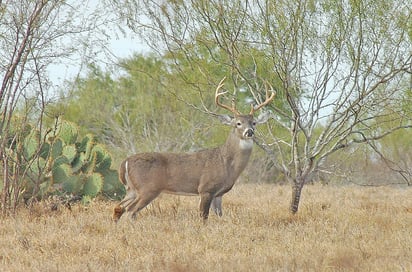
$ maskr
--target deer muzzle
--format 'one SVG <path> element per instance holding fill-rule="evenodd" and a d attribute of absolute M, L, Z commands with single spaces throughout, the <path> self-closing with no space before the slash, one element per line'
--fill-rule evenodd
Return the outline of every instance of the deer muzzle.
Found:
<path fill-rule="evenodd" d="M 248 129 L 246 129 L 243 134 L 244 137 L 247 138 L 253 138 L 254 136 L 254 130 L 250 128 Z"/>

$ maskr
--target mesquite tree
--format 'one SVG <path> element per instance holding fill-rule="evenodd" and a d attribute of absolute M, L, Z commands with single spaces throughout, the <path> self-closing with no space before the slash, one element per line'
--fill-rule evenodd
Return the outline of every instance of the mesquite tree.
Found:
<path fill-rule="evenodd" d="M 296 213 L 298 209 L 302 188 L 327 157 L 332 154 L 356 144 L 367 144 L 379 140 L 397 130 L 410 127 L 411 123 L 405 108 L 406 93 L 411 91 L 410 81 L 412 60 L 411 33 L 411 11 L 407 2 L 370 0 L 364 1 L 304 0 L 300 1 L 228 0 L 197 1 L 193 0 L 171 1 L 134 0 L 124 1 L 118 0 L 114 5 L 120 16 L 125 19 L 129 27 L 144 38 L 153 49 L 172 58 L 171 69 L 181 70 L 181 77 L 186 77 L 188 71 L 199 70 L 199 75 L 215 85 L 223 75 L 229 75 L 236 88 L 250 91 L 255 101 L 261 99 L 262 85 L 271 84 L 278 92 L 274 109 L 274 117 L 261 145 L 273 159 L 275 165 L 292 184 L 291 212 Z M 214 71 L 204 69 L 204 63 L 215 63 Z"/>

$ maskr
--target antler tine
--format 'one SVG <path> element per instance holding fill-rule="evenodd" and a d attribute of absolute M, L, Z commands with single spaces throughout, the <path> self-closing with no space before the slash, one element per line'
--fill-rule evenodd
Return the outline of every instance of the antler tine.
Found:
<path fill-rule="evenodd" d="M 215 96 L 215 101 L 216 105 L 228 110 L 236 115 L 239 115 L 239 113 L 236 109 L 234 103 L 232 103 L 232 107 L 231 107 L 227 105 L 221 104 L 219 100 L 219 97 L 227 93 L 227 91 L 221 92 L 218 91 L 224 86 L 224 84 L 223 82 L 225 81 L 226 77 L 223 77 L 223 78 L 219 83 L 216 89 Z"/>
<path fill-rule="evenodd" d="M 254 112 L 265 106 L 271 102 L 274 98 L 276 94 L 276 92 L 274 91 L 272 86 L 268 83 L 271 89 L 271 94 L 269 98 L 269 95 L 267 87 L 266 89 L 266 98 L 264 102 L 262 103 L 261 103 L 255 107 L 251 103 L 251 110 L 249 114 L 252 115 L 254 114 Z"/>

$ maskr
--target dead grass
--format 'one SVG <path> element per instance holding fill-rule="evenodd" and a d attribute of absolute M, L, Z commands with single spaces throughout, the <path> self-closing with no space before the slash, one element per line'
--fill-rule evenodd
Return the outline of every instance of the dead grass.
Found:
<path fill-rule="evenodd" d="M 123 217 L 117 225 L 110 221 L 110 216 L 115 203 L 97 201 L 88 206 L 74 206 L 71 211 L 63 206 L 54 212 L 43 202 L 28 210 L 23 208 L 16 218 L 3 218 L 0 227 L 0 271 L 412 271 L 412 189 L 343 187 L 308 185 L 304 188 L 299 214 L 294 217 L 287 212 L 291 189 L 287 186 L 237 184 L 231 192 L 224 197 L 224 215 L 221 219 L 212 214 L 207 225 L 202 224 L 197 211 L 198 197 L 181 197 L 164 195 L 140 213 L 135 223 Z"/>

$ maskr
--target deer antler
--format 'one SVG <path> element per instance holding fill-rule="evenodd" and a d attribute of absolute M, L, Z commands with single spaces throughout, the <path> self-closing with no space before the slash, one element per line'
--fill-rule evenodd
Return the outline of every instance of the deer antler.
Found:
<path fill-rule="evenodd" d="M 255 114 L 253 113 L 258 110 L 268 104 L 274 99 L 276 92 L 274 91 L 272 86 L 268 83 L 271 89 L 271 93 L 272 93 L 269 98 L 268 88 L 264 88 L 266 89 L 266 98 L 264 102 L 262 103 L 261 103 L 255 107 L 251 103 L 251 110 L 249 114 L 251 115 Z"/>
<path fill-rule="evenodd" d="M 216 105 L 228 110 L 231 112 L 236 115 L 240 115 L 240 112 L 236 109 L 235 104 L 232 100 L 232 107 L 220 103 L 219 101 L 219 97 L 227 93 L 227 91 L 221 92 L 218 91 L 224 86 L 224 83 L 223 83 L 226 78 L 227 77 L 223 77 L 223 78 L 219 83 L 216 89 L 215 96 L 215 101 Z"/>

